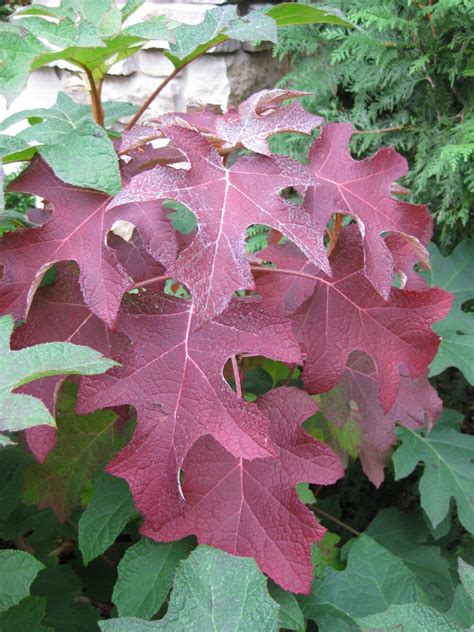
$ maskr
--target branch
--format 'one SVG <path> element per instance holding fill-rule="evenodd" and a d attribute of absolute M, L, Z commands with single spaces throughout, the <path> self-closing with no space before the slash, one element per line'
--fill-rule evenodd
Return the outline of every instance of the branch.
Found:
<path fill-rule="evenodd" d="M 354 535 L 359 536 L 362 534 L 356 530 L 346 523 L 338 519 L 337 518 L 313 505 L 312 504 L 312 508 L 315 512 L 339 525 L 343 528 L 353 533 Z"/>
<path fill-rule="evenodd" d="M 138 111 L 133 117 L 124 130 L 131 130 L 151 104 L 163 90 L 179 73 L 183 69 L 189 64 L 191 60 L 184 64 L 180 67 L 175 69 L 172 73 L 161 82 L 155 90 L 145 101 Z"/>
<path fill-rule="evenodd" d="M 101 81 L 99 91 L 92 74 L 90 70 L 85 66 L 80 65 L 84 71 L 87 77 L 90 88 L 91 93 L 92 109 L 93 117 L 97 124 L 104 126 L 104 113 L 102 105 L 100 93 L 102 85 Z"/>

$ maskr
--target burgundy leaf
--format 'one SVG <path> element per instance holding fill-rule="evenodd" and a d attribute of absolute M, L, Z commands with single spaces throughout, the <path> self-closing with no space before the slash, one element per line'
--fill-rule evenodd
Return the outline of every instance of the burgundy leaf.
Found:
<path fill-rule="evenodd" d="M 431 330 L 431 325 L 448 314 L 452 301 L 452 296 L 440 289 L 432 288 L 422 292 L 411 292 L 393 288 L 386 302 L 368 281 L 364 272 L 364 253 L 362 240 L 356 226 L 352 225 L 343 230 L 331 257 L 332 279 L 321 273 L 316 280 L 313 294 L 297 311 L 293 318 L 295 332 L 306 356 L 303 378 L 306 386 L 311 392 L 320 393 L 328 390 L 337 384 L 344 371 L 347 359 L 351 351 L 363 351 L 373 359 L 377 371 L 379 396 L 384 410 L 388 410 L 394 402 L 399 386 L 401 368 L 410 376 L 416 378 L 424 375 L 438 348 L 440 338 Z"/>
<path fill-rule="evenodd" d="M 420 247 L 416 248 L 403 237 L 395 233 L 391 233 L 385 238 L 385 242 L 391 253 L 393 258 L 394 269 L 399 275 L 402 288 L 412 291 L 427 289 L 429 286 L 425 279 L 414 270 L 415 264 L 420 264 L 422 270 L 430 268 L 429 259 L 429 255 L 426 249 L 419 244 Z"/>
<path fill-rule="evenodd" d="M 286 362 L 299 362 L 299 349 L 291 333 L 290 322 L 279 317 L 271 317 L 254 301 L 236 301 L 216 320 L 196 329 L 198 323 L 192 304 L 148 291 L 144 295 L 127 295 L 116 328 L 127 335 L 134 344 L 129 352 L 117 358 L 125 365 L 96 380 L 82 380 L 80 395 L 80 410 L 84 412 L 127 403 L 134 406 L 138 414 L 137 430 L 131 443 L 117 455 L 107 471 L 128 480 L 136 503 L 147 519 L 156 524 L 179 512 L 182 506 L 179 482 L 179 472 L 186 454 L 199 437 L 209 433 L 234 455 L 251 459 L 273 454 L 273 448 L 268 437 L 268 421 L 255 404 L 243 402 L 231 390 L 223 376 L 223 367 L 230 357 L 241 352 L 263 355 Z"/>
<path fill-rule="evenodd" d="M 321 409 L 328 420 L 342 427 L 349 417 L 356 420 L 372 445 L 382 452 L 387 451 L 394 442 L 396 422 L 413 429 L 424 427 L 426 420 L 429 426 L 434 424 L 442 411 L 442 403 L 425 375 L 414 379 L 402 372 L 400 379 L 400 384 L 396 399 L 391 408 L 386 413 L 381 407 L 378 396 L 379 382 L 374 364 L 370 357 L 360 352 L 352 352 L 340 381 L 332 392 L 321 395 Z M 350 403 L 355 403 L 357 408 L 352 407 Z"/>
<path fill-rule="evenodd" d="M 291 132 L 310 135 L 311 131 L 323 123 L 324 119 L 306 112 L 298 102 L 280 106 L 285 101 L 306 95 L 306 92 L 279 89 L 258 91 L 241 104 L 238 109 L 231 109 L 223 115 L 216 114 L 207 110 L 185 114 L 178 113 L 165 115 L 160 119 L 166 123 L 174 122 L 179 124 L 180 119 L 186 121 L 194 128 L 204 133 L 209 140 L 215 145 L 219 152 L 225 154 L 242 147 L 267 156 L 272 155 L 267 142 L 268 138 L 279 133 Z"/>
<path fill-rule="evenodd" d="M 263 297 L 268 308 L 275 314 L 288 315 L 292 314 L 305 300 L 311 296 L 314 290 L 314 280 L 295 274 L 289 274 L 293 272 L 314 275 L 318 273 L 317 269 L 294 244 L 287 242 L 285 243 L 268 247 L 259 252 L 258 256 L 261 260 L 271 262 L 280 268 L 289 272 L 288 274 L 268 274 L 268 272 L 256 272 L 256 290 Z"/>
<path fill-rule="evenodd" d="M 104 194 L 74 187 L 60 181 L 41 159 L 35 159 L 30 166 L 12 185 L 12 190 L 32 193 L 45 198 L 53 209 L 51 219 L 39 228 L 16 231 L 3 237 L 0 252 L 0 265 L 4 266 L 3 280 L 0 289 L 0 313 L 11 313 L 18 318 L 25 318 L 35 290 L 44 272 L 53 264 L 60 261 L 75 260 L 80 268 L 80 285 L 87 305 L 100 318 L 109 324 L 113 324 L 124 292 L 131 285 L 129 275 L 118 263 L 112 252 L 105 244 L 107 233 L 119 221 L 126 221 L 138 227 L 147 249 L 157 259 L 166 265 L 170 264 L 176 256 L 176 243 L 172 238 L 173 233 L 170 221 L 159 203 L 136 204 L 111 211 L 105 209 L 109 198 Z"/>
<path fill-rule="evenodd" d="M 320 186 L 308 190 L 305 206 L 325 225 L 332 214 L 338 212 L 351 215 L 358 222 L 364 241 L 364 272 L 375 288 L 386 298 L 390 292 L 394 270 L 392 255 L 381 234 L 387 231 L 397 233 L 418 249 L 429 241 L 432 231 L 432 219 L 425 206 L 411 204 L 391 196 L 393 181 L 408 173 L 406 160 L 391 147 L 383 147 L 374 156 L 361 160 L 353 160 L 348 147 L 353 128 L 349 123 L 332 123 L 323 127 L 321 135 L 314 143 L 310 152 L 310 166 Z"/>
<path fill-rule="evenodd" d="M 251 460 L 240 459 L 230 454 L 211 437 L 202 437 L 192 449 L 184 463 L 184 513 L 159 528 L 148 517 L 141 530 L 143 534 L 157 540 L 171 541 L 195 533 L 199 541 L 222 549 L 232 554 L 254 557 L 260 568 L 285 589 L 294 592 L 309 593 L 312 576 L 311 543 L 320 539 L 326 530 L 316 522 L 314 515 L 300 501 L 294 488 L 297 482 L 310 482 L 318 484 L 332 484 L 344 474 L 338 457 L 329 447 L 313 439 L 300 429 L 302 422 L 317 410 L 315 402 L 304 392 L 294 388 L 282 387 L 269 393 L 258 400 L 258 407 L 270 421 L 270 437 L 276 453 L 275 457 Z"/>
<path fill-rule="evenodd" d="M 286 158 L 269 158 L 254 155 L 241 158 L 227 170 L 221 156 L 197 132 L 170 126 L 166 131 L 175 146 L 186 153 L 191 164 L 190 170 L 178 170 L 168 167 L 159 167 L 139 175 L 111 202 L 111 207 L 153 200 L 174 199 L 184 204 L 194 212 L 197 218 L 198 234 L 191 244 L 168 270 L 168 274 L 182 282 L 191 290 L 196 312 L 200 320 L 212 319 L 226 308 L 235 290 L 254 288 L 254 281 L 245 253 L 245 229 L 255 223 L 266 224 L 282 232 L 298 246 L 312 262 L 329 272 L 322 230 L 301 207 L 283 199 L 278 193 L 291 185 L 303 191 L 313 181 L 309 173 L 301 164 Z"/>
<path fill-rule="evenodd" d="M 67 342 L 92 347 L 107 357 L 115 355 L 126 347 L 128 343 L 125 337 L 119 334 L 110 332 L 102 321 L 91 313 L 83 301 L 78 279 L 78 268 L 72 263 L 58 264 L 55 283 L 41 288 L 37 291 L 28 316 L 27 322 L 15 331 L 12 340 L 12 348 L 17 349 L 48 342 Z M 20 391 L 40 398 L 54 417 L 56 398 L 59 390 L 66 376 L 53 376 L 38 380 L 21 388 Z M 27 442 L 30 449 L 39 461 L 43 462 L 56 441 L 56 429 L 49 426 L 37 426 L 26 431 Z"/>

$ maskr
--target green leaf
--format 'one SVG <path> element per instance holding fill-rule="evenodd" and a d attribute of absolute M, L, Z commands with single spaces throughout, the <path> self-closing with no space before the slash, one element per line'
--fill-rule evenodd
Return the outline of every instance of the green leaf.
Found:
<path fill-rule="evenodd" d="M 313 492 L 310 488 L 308 483 L 301 482 L 296 485 L 296 490 L 299 498 L 302 503 L 310 505 L 316 502 L 315 496 Z"/>
<path fill-rule="evenodd" d="M 60 179 L 66 182 L 77 186 L 101 190 L 113 195 L 121 189 L 121 180 L 117 157 L 112 143 L 105 130 L 94 122 L 89 106 L 77 104 L 64 93 L 59 93 L 55 106 L 49 109 L 29 110 L 17 113 L 9 117 L 1 124 L 0 129 L 6 129 L 21 120 L 30 119 L 42 119 L 42 122 L 32 125 L 21 132 L 15 138 L 17 142 L 23 142 L 25 147 L 31 144 L 39 145 L 38 150 Z M 108 108 L 108 119 L 113 121 L 117 113 L 130 112 L 130 108 L 121 104 Z M 95 160 L 90 160 L 92 154 Z"/>
<path fill-rule="evenodd" d="M 109 38 L 114 36 L 118 34 L 121 29 L 122 19 L 122 15 L 120 10 L 117 6 L 113 6 L 104 13 L 99 23 L 98 29 L 99 35 L 105 38 Z"/>
<path fill-rule="evenodd" d="M 406 566 L 415 574 L 417 582 L 428 597 L 430 604 L 440 610 L 447 610 L 453 598 L 454 588 L 448 560 L 442 557 L 440 548 L 435 546 L 427 546 L 426 543 L 429 537 L 429 533 L 420 516 L 400 514 L 397 509 L 392 507 L 379 512 L 366 530 L 366 534 L 372 537 L 378 543 L 403 561 Z"/>
<path fill-rule="evenodd" d="M 0 550 L 0 612 L 18 604 L 21 600 L 28 596 L 31 584 L 40 570 L 44 568 L 44 565 L 31 555 L 25 552 L 16 550 Z"/>
<path fill-rule="evenodd" d="M 385 612 L 358 619 L 359 624 L 363 630 L 403 630 L 403 632 L 460 632 L 458 625 L 441 613 L 427 605 L 420 603 L 407 603 L 400 605 L 392 605 Z"/>
<path fill-rule="evenodd" d="M 329 11 L 325 9 L 319 9 L 310 5 L 294 3 L 281 3 L 267 10 L 267 14 L 275 20 L 278 27 L 306 24 L 325 23 L 340 26 L 352 28 L 354 25 L 344 19 L 334 11 Z"/>
<path fill-rule="evenodd" d="M 451 497 L 455 498 L 460 522 L 470 533 L 474 533 L 474 498 L 473 494 L 474 472 L 472 465 L 474 454 L 474 437 L 458 432 L 462 416 L 455 411 L 445 410 L 439 421 L 430 432 L 399 427 L 396 432 L 402 443 L 393 456 L 396 480 L 406 477 L 414 470 L 420 460 L 426 462 L 419 486 L 421 505 L 435 528 L 444 519 L 449 510 Z"/>
<path fill-rule="evenodd" d="M 470 383 L 474 383 L 474 364 L 471 360 L 474 356 L 474 314 L 464 312 L 461 308 L 464 302 L 474 297 L 474 276 L 472 272 L 474 263 L 474 241 L 465 240 L 458 245 L 449 257 L 442 257 L 436 245 L 430 244 L 430 258 L 432 269 L 430 273 L 424 273 L 432 286 L 437 285 L 454 294 L 454 302 L 452 310 L 444 320 L 436 324 L 433 328 L 442 338 L 439 350 L 431 366 L 430 374 L 435 375 L 452 366 L 459 368 Z"/>
<path fill-rule="evenodd" d="M 19 94 L 26 84 L 33 60 L 47 49 L 40 41 L 23 29 L 19 28 L 12 24 L 0 22 L 0 94 L 5 96 L 7 100 L 7 106 Z"/>
<path fill-rule="evenodd" d="M 121 479 L 102 472 L 95 481 L 93 495 L 87 507 L 79 519 L 79 547 L 86 565 L 109 548 L 124 528 L 134 512 L 134 504 L 127 483 Z"/>
<path fill-rule="evenodd" d="M 284 590 L 274 582 L 270 581 L 269 584 L 269 593 L 272 598 L 280 606 L 278 627 L 287 630 L 293 630 L 297 632 L 305 632 L 305 624 L 304 617 L 295 595 Z"/>
<path fill-rule="evenodd" d="M 464 588 L 472 600 L 474 600 L 474 567 L 470 565 L 466 562 L 460 558 L 458 560 L 458 570 L 461 581 Z"/>
<path fill-rule="evenodd" d="M 103 46 L 103 42 L 97 34 L 95 27 L 91 24 L 81 22 L 76 23 L 68 17 L 60 21 L 49 21 L 37 16 L 23 18 L 17 22 L 20 28 L 27 29 L 28 32 L 36 37 L 45 39 L 48 43 L 56 47 L 65 48 L 76 46 L 83 47 L 98 47 Z"/>
<path fill-rule="evenodd" d="M 157 543 L 143 537 L 139 542 L 127 550 L 118 567 L 118 578 L 114 588 L 112 599 L 118 610 L 119 615 L 123 617 L 139 617 L 145 619 L 151 619 L 160 609 L 165 600 L 172 585 L 178 564 L 189 555 L 193 547 L 189 539 L 170 543 Z"/>
<path fill-rule="evenodd" d="M 81 494 L 89 480 L 109 461 L 111 457 L 126 441 L 126 436 L 120 432 L 116 414 L 111 411 L 100 411 L 87 415 L 76 415 L 75 410 L 75 398 L 77 386 L 67 383 L 58 398 L 56 419 L 58 430 L 56 447 L 49 453 L 44 465 L 34 464 L 26 470 L 24 497 L 25 503 L 38 505 L 40 509 L 51 508 L 60 520 L 64 520 L 80 502 Z"/>
<path fill-rule="evenodd" d="M 21 492 L 23 484 L 23 472 L 26 466 L 31 460 L 30 456 L 23 450 L 13 446 L 7 448 L 0 451 L 0 520 L 4 522 L 19 505 L 21 501 Z"/>
<path fill-rule="evenodd" d="M 53 628 L 44 626 L 41 622 L 45 615 L 46 599 L 38 597 L 26 597 L 17 605 L 0 614 L 0 630 L 4 630 L 7 632 L 38 632 L 54 632 Z"/>
<path fill-rule="evenodd" d="M 471 629 L 474 624 L 474 567 L 473 567 L 460 558 L 458 558 L 458 570 L 461 581 L 461 585 L 457 587 L 453 603 L 448 615 L 452 619 L 463 629 Z"/>
<path fill-rule="evenodd" d="M 122 10 L 123 21 L 124 20 L 125 20 L 129 17 L 135 12 L 144 4 L 145 0 L 127 0 L 126 4 L 125 5 Z"/>
<path fill-rule="evenodd" d="M 43 123 L 35 125 L 20 133 L 19 137 L 43 142 L 39 149 L 40 154 L 63 181 L 77 186 L 95 189 L 114 195 L 121 189 L 121 180 L 117 157 L 112 143 L 104 129 L 93 121 L 89 110 L 84 113 L 84 107 L 76 104 L 64 94 L 60 93 L 56 104 L 44 118 Z M 91 161 L 91 154 L 95 159 Z"/>
<path fill-rule="evenodd" d="M 276 26 L 274 20 L 260 10 L 251 11 L 248 15 L 238 18 L 236 6 L 226 5 L 209 10 L 201 23 L 194 25 L 181 25 L 174 31 L 175 39 L 166 55 L 172 62 L 176 68 L 180 68 L 188 63 L 214 46 L 225 41 L 231 37 L 240 41 L 255 41 L 266 40 L 276 42 L 277 38 Z"/>
<path fill-rule="evenodd" d="M 298 600 L 305 616 L 317 622 L 320 630 L 334 630 L 353 625 L 357 618 L 384 611 L 388 605 L 415 601 L 416 595 L 415 577 L 402 561 L 367 535 L 362 534 L 355 540 L 349 551 L 347 565 L 345 571 L 336 571 L 329 567 L 325 568 L 321 579 L 314 579 L 310 596 L 299 596 Z M 328 620 L 333 626 L 336 621 L 339 627 L 328 627 Z"/>
<path fill-rule="evenodd" d="M 228 632 L 273 632 L 277 629 L 278 613 L 278 606 L 269 596 L 264 575 L 259 571 L 253 559 L 235 557 L 216 549 L 203 545 L 196 548 L 187 559 L 183 561 L 177 571 L 172 594 L 167 613 L 163 620 L 155 622 L 147 622 L 136 619 L 117 619 L 99 623 L 101 629 L 107 632 L 137 632 L 154 631 L 181 632 L 185 630 L 194 630 L 198 632 L 206 632 L 210 630 L 224 630 Z"/>
<path fill-rule="evenodd" d="M 14 322 L 12 316 L 2 316 L 0 322 L 0 431 L 18 431 L 37 425 L 55 425 L 54 420 L 43 402 L 32 396 L 11 392 L 19 387 L 46 376 L 72 374 L 95 375 L 106 371 L 117 364 L 105 358 L 99 353 L 90 348 L 69 343 L 50 343 L 37 345 L 16 351 L 11 351 L 9 342 L 14 328 Z"/>
<path fill-rule="evenodd" d="M 124 29 L 124 33 L 144 39 L 149 40 L 158 40 L 173 41 L 174 35 L 170 29 L 168 19 L 162 15 L 151 17 L 146 21 L 129 26 Z"/>
<path fill-rule="evenodd" d="M 98 629 L 97 622 L 99 615 L 99 611 L 84 600 L 84 586 L 81 580 L 73 571 L 70 565 L 61 565 L 57 566 L 50 566 L 39 575 L 33 584 L 31 590 L 32 594 L 46 598 L 46 615 L 42 621 L 56 632 L 91 632 Z"/>

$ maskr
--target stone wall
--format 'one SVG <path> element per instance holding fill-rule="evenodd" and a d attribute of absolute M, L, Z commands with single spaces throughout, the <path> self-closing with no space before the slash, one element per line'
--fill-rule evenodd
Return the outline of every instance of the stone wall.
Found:
<path fill-rule="evenodd" d="M 273 87 L 286 69 L 284 65 L 273 59 L 270 46 L 264 45 L 258 48 L 230 40 L 212 50 L 183 70 L 178 77 L 169 84 L 148 110 L 144 118 L 154 116 L 166 111 L 185 111 L 187 107 L 212 104 L 225 109 L 230 105 L 236 105 L 256 90 Z M 149 42 L 144 50 L 112 67 L 111 74 L 104 83 L 103 92 L 104 100 L 128 101 L 140 105 L 172 69 L 172 65 L 163 54 L 166 42 Z M 49 107 L 55 102 L 58 91 L 63 91 L 79 102 L 89 102 L 88 89 L 83 75 L 72 66 L 64 62 L 56 62 L 31 74 L 26 89 L 15 100 L 7 111 L 5 102 L 0 101 L 0 120 L 8 114 L 32 107 Z M 187 23 L 200 23 L 206 10 L 216 5 L 225 4 L 225 0 L 176 0 L 170 3 L 159 0 L 147 0 L 129 21 L 134 22 L 149 16 L 162 14 Z M 56 5 L 56 0 L 41 0 L 41 4 Z"/>

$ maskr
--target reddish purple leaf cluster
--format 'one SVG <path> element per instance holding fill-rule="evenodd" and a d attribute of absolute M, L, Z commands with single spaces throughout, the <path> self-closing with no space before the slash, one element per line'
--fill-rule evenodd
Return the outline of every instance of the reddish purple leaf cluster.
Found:
<path fill-rule="evenodd" d="M 137 426 L 132 440 L 110 463 L 108 471 L 128 481 L 136 504 L 145 517 L 142 533 L 164 542 L 195 533 L 199 540 L 235 554 L 255 557 L 261 569 L 288 590 L 308 593 L 311 581 L 311 544 L 325 532 L 294 491 L 297 482 L 332 484 L 344 474 L 338 454 L 303 431 L 300 425 L 318 408 L 310 395 L 321 394 L 321 407 L 328 420 L 341 427 L 351 418 L 361 427 L 360 455 L 368 476 L 378 485 L 383 477 L 383 457 L 393 443 L 395 422 L 414 427 L 436 422 L 440 404 L 427 379 L 427 370 L 440 342 L 430 327 L 449 312 L 452 297 L 440 289 L 425 287 L 413 266 L 428 266 L 426 246 L 432 232 L 428 210 L 393 197 L 394 181 L 406 172 L 405 161 L 391 148 L 362 161 L 353 160 L 348 148 L 352 128 L 346 124 L 327 124 L 312 146 L 307 166 L 271 153 L 266 139 L 275 134 L 290 131 L 309 134 L 322 120 L 304 112 L 299 104 L 281 105 L 300 93 L 265 90 L 224 115 L 207 112 L 168 115 L 155 125 L 131 130 L 116 144 L 122 164 L 124 189 L 114 198 L 65 184 L 37 157 L 13 187 L 43 197 L 49 216 L 40 226 L 11 233 L 0 241 L 1 286 L 0 311 L 27 321 L 15 334 L 16 349 L 53 339 L 89 345 L 122 363 L 105 375 L 81 379 L 78 413 L 131 404 L 137 412 Z M 305 391 L 284 385 L 251 403 L 245 400 L 224 380 L 225 363 L 242 355 L 263 356 L 301 367 Z M 246 254 L 246 229 L 253 224 L 266 224 L 287 239 L 260 252 L 258 261 Z M 175 231 L 163 203 L 169 199 L 187 205 L 197 218 L 197 231 L 188 243 Z M 50 429 L 38 428 L 28 431 L 28 444 L 41 461 L 55 443 Z M 54 376 L 24 390 L 40 394 L 52 411 L 61 380 Z M 189 291 L 190 299 L 181 299 L 164 292 L 164 280 Z M 325 235 L 335 213 L 345 215 L 345 228 Z M 56 282 L 37 289 L 46 270 L 55 264 Z M 303 203 L 290 202 L 288 191 L 298 192 Z M 170 145 L 157 148 L 150 142 L 166 138 Z M 401 290 L 393 286 L 395 271 L 403 281 Z M 239 147 L 254 152 L 239 157 Z"/>

